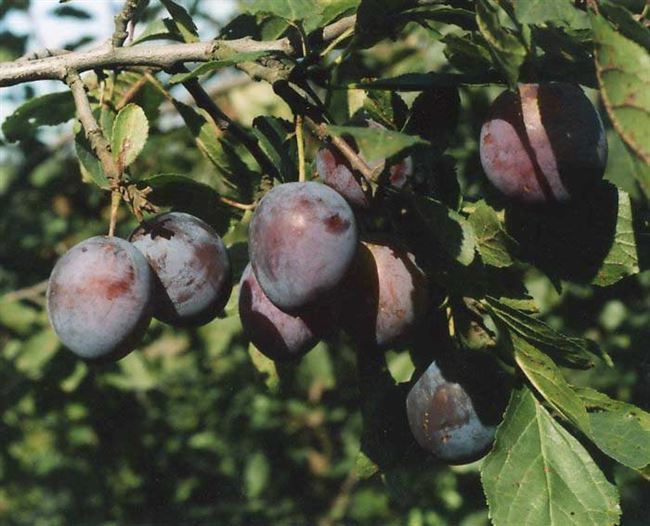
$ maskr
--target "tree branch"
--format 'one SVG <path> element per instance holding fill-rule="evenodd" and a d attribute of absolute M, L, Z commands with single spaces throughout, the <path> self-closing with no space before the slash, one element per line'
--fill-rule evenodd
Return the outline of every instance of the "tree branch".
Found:
<path fill-rule="evenodd" d="M 238 52 L 274 51 L 289 52 L 293 50 L 288 39 L 263 42 L 256 41 L 248 38 L 234 40 L 171 44 L 155 46 L 137 46 L 122 48 L 113 48 L 110 43 L 84 52 L 71 52 L 34 60 L 9 62 L 0 64 L 0 87 L 10 86 L 36 80 L 64 80 L 68 70 L 72 69 L 80 73 L 86 71 L 96 69 L 115 69 L 127 66 L 146 66 L 164 69 L 168 69 L 179 63 L 192 62 L 204 62 L 219 58 L 220 50 L 227 49 Z"/>
<path fill-rule="evenodd" d="M 129 34 L 127 29 L 130 21 L 132 20 L 142 0 L 126 0 L 126 1 L 120 13 L 115 18 L 115 29 L 111 41 L 113 47 L 121 47 L 125 41 Z"/>
<path fill-rule="evenodd" d="M 84 128 L 85 134 L 94 152 L 100 161 L 106 176 L 109 181 L 112 190 L 111 211 L 109 229 L 109 236 L 114 235 L 118 207 L 121 200 L 120 185 L 122 173 L 112 154 L 109 143 L 92 113 L 92 109 L 87 95 L 85 86 L 78 72 L 69 69 L 64 80 L 71 90 L 75 104 L 79 120 Z"/>

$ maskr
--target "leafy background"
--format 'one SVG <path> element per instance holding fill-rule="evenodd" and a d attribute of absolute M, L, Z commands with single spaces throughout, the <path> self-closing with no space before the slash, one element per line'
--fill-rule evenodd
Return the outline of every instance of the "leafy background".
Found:
<path fill-rule="evenodd" d="M 78 129 L 68 122 L 75 111 L 66 92 L 35 98 L 30 84 L 3 93 L 0 201 L 0 522 L 15 525 L 116 524 L 335 524 L 488 525 L 487 495 L 497 524 L 517 524 L 518 514 L 541 508 L 530 524 L 611 524 L 617 521 L 617 490 L 625 526 L 648 523 L 647 482 L 635 470 L 647 469 L 650 426 L 645 413 L 613 399 L 650 409 L 650 278 L 647 253 L 649 170 L 642 151 L 624 143 L 612 124 L 625 129 L 644 148 L 648 127 L 636 116 L 608 114 L 594 88 L 616 100 L 619 84 L 606 73 L 611 60 L 633 77 L 649 41 L 627 15 L 641 13 L 643 2 L 608 3 L 592 28 L 588 14 L 561 0 L 518 2 L 510 13 L 491 2 L 453 1 L 400 11 L 400 2 L 340 0 L 318 2 L 313 16 L 302 20 L 314 3 L 303 0 L 239 2 L 240 16 L 224 27 L 196 2 L 180 2 L 201 29 L 201 37 L 252 35 L 260 39 L 274 39 L 299 24 L 306 33 L 358 8 L 354 46 L 333 52 L 345 59 L 334 72 L 339 89 L 327 91 L 325 101 L 339 126 L 333 133 L 353 133 L 368 157 L 385 143 L 398 155 L 411 147 L 421 174 L 435 172 L 425 199 L 415 205 L 444 251 L 449 289 L 460 293 L 470 271 L 490 284 L 484 303 L 496 330 L 509 335 L 508 349 L 530 387 L 516 389 L 493 453 L 482 463 L 450 468 L 422 455 L 410 438 L 403 414 L 404 387 L 418 366 L 417 353 L 430 357 L 445 349 L 437 324 L 412 350 L 387 352 L 388 371 L 371 363 L 364 369 L 344 335 L 320 345 L 298 364 L 275 367 L 243 339 L 233 296 L 224 317 L 196 330 L 179 330 L 154 322 L 139 350 L 112 366 L 88 367 L 61 348 L 48 323 L 41 290 L 24 290 L 46 279 L 56 259 L 73 244 L 105 230 L 109 213 L 103 174 Z M 526 76 L 531 42 L 539 49 L 537 69 L 543 77 L 581 81 L 605 118 L 610 149 L 605 185 L 591 204 L 560 218 L 539 216 L 539 228 L 520 229 L 521 217 L 504 209 L 481 173 L 476 140 L 489 104 L 505 84 Z M 111 104 L 97 107 L 99 120 L 118 149 L 124 121 L 140 125 L 128 172 L 136 183 L 154 187 L 156 203 L 192 211 L 212 223 L 226 238 L 239 271 L 246 261 L 245 228 L 251 214 L 216 205 L 219 194 L 250 203 L 259 179 L 254 161 L 236 140 L 217 134 L 206 115 L 195 108 L 175 77 L 145 83 L 130 107 L 120 103 L 143 75 L 123 72 L 111 85 Z M 224 58 L 197 72 L 225 112 L 250 129 L 284 180 L 295 179 L 297 157 L 289 107 L 265 83 L 254 83 L 226 68 L 258 57 Z M 430 116 L 432 149 L 418 152 L 415 116 L 429 106 L 420 91 L 461 83 L 458 124 L 452 115 Z M 194 27 L 165 2 L 152 1 L 143 15 L 137 40 L 194 38 Z M 407 133 L 372 139 L 345 121 L 358 110 Z M 27 37 L 3 23 L 0 56 L 9 61 L 26 52 Z M 504 271 L 521 279 L 540 314 L 531 318 L 531 299 L 494 289 Z M 82 1 L 53 6 L 57 16 L 83 23 L 88 17 Z M 31 7 L 28 0 L 10 0 L 0 6 L 0 20 Z M 126 237 L 136 223 L 122 207 L 118 234 Z M 561 508 L 603 511 L 566 516 Z M 308 173 L 317 143 L 308 139 Z M 93 39 L 90 26 L 88 37 L 68 43 L 72 49 Z M 549 506 L 539 488 L 545 486 L 555 499 Z M 588 39 L 602 46 L 594 61 Z M 98 101 L 99 85 L 90 78 L 91 93 Z M 462 307 L 454 318 L 462 338 Z M 517 469 L 503 472 L 508 455 Z M 582 337 L 597 343 L 600 359 Z M 638 90 L 637 79 L 622 84 Z M 15 112 L 4 111 L 28 101 Z"/>

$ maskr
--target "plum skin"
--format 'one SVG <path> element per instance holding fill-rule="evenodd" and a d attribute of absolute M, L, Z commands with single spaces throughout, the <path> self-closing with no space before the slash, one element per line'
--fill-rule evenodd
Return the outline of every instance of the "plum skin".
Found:
<path fill-rule="evenodd" d="M 308 308 L 299 313 L 286 313 L 275 306 L 266 296 L 261 288 L 249 263 L 242 274 L 239 293 L 239 314 L 245 336 L 254 344 L 257 349 L 270 359 L 280 361 L 292 360 L 301 357 L 315 346 L 328 329 L 333 315 L 331 307 L 327 304 L 317 307 Z"/>
<path fill-rule="evenodd" d="M 425 314 L 428 306 L 429 297 L 427 277 L 417 265 L 412 254 L 393 243 L 386 244 L 362 242 L 359 252 L 342 288 L 348 299 L 345 303 L 346 316 L 344 320 L 347 330 L 354 339 L 363 345 L 384 349 L 404 343 L 412 331 Z"/>
<path fill-rule="evenodd" d="M 439 360 L 432 362 L 410 390 L 406 400 L 407 417 L 413 436 L 418 444 L 444 462 L 451 464 L 460 464 L 472 462 L 482 457 L 490 448 L 494 440 L 496 428 L 501 419 L 507 400 L 507 391 L 491 358 L 473 352 L 472 362 L 467 361 L 460 368 L 458 362 L 449 369 L 449 365 Z"/>
<path fill-rule="evenodd" d="M 291 311 L 315 302 L 332 293 L 343 279 L 354 258 L 358 244 L 358 234 L 356 221 L 350 206 L 337 192 L 325 185 L 314 182 L 292 182 L 276 186 L 263 197 L 255 211 L 251 221 L 249 233 L 249 254 L 252 267 L 260 286 L 272 303 L 284 311 Z"/>
<path fill-rule="evenodd" d="M 156 283 L 154 305 L 154 317 L 173 326 L 194 326 L 206 324 L 213 319 L 221 312 L 228 301 L 232 288 L 231 266 L 227 250 L 223 242 L 216 232 L 206 223 L 197 217 L 182 212 L 170 212 L 160 215 L 136 228 L 129 238 L 135 247 L 142 252 L 153 270 Z"/>
<path fill-rule="evenodd" d="M 492 104 L 488 118 L 481 129 L 480 140 L 480 157 L 483 168 L 490 182 L 503 194 L 514 201 L 529 204 L 563 203 L 579 196 L 600 181 L 604 173 L 607 159 L 607 143 L 603 125 L 598 114 L 579 86 L 560 82 L 540 84 L 519 84 L 517 92 L 505 91 Z"/>
<path fill-rule="evenodd" d="M 96 236 L 79 243 L 66 252 L 55 265 L 50 277 L 47 292 L 47 308 L 50 322 L 62 343 L 76 355 L 88 361 L 116 360 L 126 355 L 138 345 L 151 320 L 154 278 L 146 259 L 133 245 L 122 239 L 104 236 Z"/>

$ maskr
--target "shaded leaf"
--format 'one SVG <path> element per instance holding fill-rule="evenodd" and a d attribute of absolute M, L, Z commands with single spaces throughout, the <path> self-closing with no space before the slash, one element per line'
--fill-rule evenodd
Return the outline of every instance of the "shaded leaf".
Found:
<path fill-rule="evenodd" d="M 254 61 L 268 54 L 267 52 L 252 52 L 248 53 L 235 53 L 227 58 L 212 61 L 204 63 L 188 73 L 179 73 L 174 75 L 169 79 L 170 84 L 178 84 L 222 68 L 232 66 L 241 63 Z"/>
<path fill-rule="evenodd" d="M 520 23 L 527 24 L 538 24 L 551 23 L 557 26 L 564 26 L 573 30 L 590 27 L 587 13 L 576 8 L 571 0 L 527 0 L 520 2 L 514 2 L 514 11 L 517 19 Z"/>
<path fill-rule="evenodd" d="M 185 9 L 185 8 L 171 0 L 160 0 L 172 17 L 185 42 L 195 42 L 199 41 L 197 28 L 192 18 Z"/>
<path fill-rule="evenodd" d="M 601 16 L 592 13 L 591 18 L 594 38 L 596 67 L 602 100 L 615 129 L 632 151 L 646 164 L 650 164 L 650 58 L 649 47 L 645 47 L 615 30 L 607 20 Z M 630 17 L 629 24 L 639 32 L 647 31 Z"/>
<path fill-rule="evenodd" d="M 541 320 L 533 317 L 502 301 L 487 296 L 486 304 L 492 315 L 501 321 L 512 331 L 532 344 L 538 347 L 561 363 L 586 368 L 595 366 L 594 356 L 602 356 L 598 345 L 590 340 L 565 336 L 554 329 Z"/>
<path fill-rule="evenodd" d="M 503 26 L 499 18 L 498 8 L 492 4 L 490 0 L 477 0 L 476 7 L 476 13 L 478 26 L 480 31 L 492 50 L 497 61 L 501 67 L 505 74 L 511 87 L 514 87 L 519 77 L 519 71 L 525 60 L 527 55 L 527 51 L 522 41 L 509 30 Z"/>
<path fill-rule="evenodd" d="M 2 130 L 9 143 L 33 138 L 39 126 L 62 124 L 74 117 L 75 111 L 73 99 L 70 90 L 65 92 L 53 93 L 34 98 L 25 103 L 18 108 L 9 116 L 5 120 L 2 125 Z"/>

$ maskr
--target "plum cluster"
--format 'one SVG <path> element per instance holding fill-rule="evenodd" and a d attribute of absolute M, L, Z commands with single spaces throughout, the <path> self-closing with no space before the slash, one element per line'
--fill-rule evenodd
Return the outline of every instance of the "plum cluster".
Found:
<path fill-rule="evenodd" d="M 240 279 L 238 307 L 244 334 L 263 354 L 276 361 L 298 359 L 338 328 L 343 329 L 363 353 L 374 353 L 407 343 L 425 319 L 431 303 L 429 280 L 401 239 L 366 234 L 362 220 L 369 218 L 376 200 L 367 182 L 337 149 L 327 144 L 317 152 L 315 165 L 321 182 L 289 182 L 275 186 L 261 199 L 253 215 L 249 232 L 249 262 Z M 223 310 L 231 294 L 233 272 L 224 242 L 208 224 L 189 214 L 168 212 L 142 224 L 126 239 L 97 236 L 75 245 L 58 261 L 51 274 L 47 295 L 50 322 L 63 343 L 78 356 L 90 362 L 119 359 L 138 345 L 152 317 L 177 327 L 197 326 L 211 321 Z M 511 202 L 537 206 L 565 202 L 588 193 L 602 177 L 608 154 L 603 126 L 594 108 L 579 87 L 565 83 L 520 84 L 516 91 L 506 91 L 495 100 L 480 135 L 480 158 L 488 179 Z M 415 442 L 441 460 L 453 464 L 478 460 L 490 448 L 505 406 L 505 389 L 494 359 L 475 352 L 469 360 L 460 353 L 436 356 L 414 383 L 406 399 L 406 414 Z M 382 175 L 393 195 L 408 185 L 414 173 L 414 161 L 408 156 L 388 166 L 385 159 L 368 165 L 373 174 Z M 384 128 L 373 121 L 366 121 L 370 128 Z"/>
<path fill-rule="evenodd" d="M 47 293 L 48 314 L 53 328 L 64 345 L 81 358 L 90 361 L 118 360 L 137 346 L 153 317 L 175 326 L 201 325 L 215 318 L 227 303 L 232 287 L 231 267 L 227 251 L 221 239 L 213 229 L 200 219 L 185 213 L 171 212 L 159 216 L 138 227 L 127 241 L 116 237 L 97 236 L 77 244 L 62 256 L 51 273 Z"/>
<path fill-rule="evenodd" d="M 343 196 L 328 186 L 315 182 L 294 182 L 275 186 L 261 201 L 252 218 L 249 235 L 250 264 L 242 276 L 239 301 L 239 313 L 245 333 L 261 352 L 275 360 L 292 359 L 310 350 L 321 339 L 337 327 L 343 327 L 359 345 L 380 349 L 403 343 L 426 311 L 428 300 L 428 286 L 426 276 L 416 264 L 414 256 L 394 242 L 383 243 L 360 241 L 358 224 L 354 212 Z"/>

